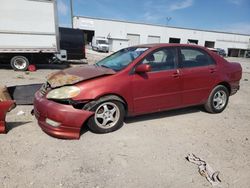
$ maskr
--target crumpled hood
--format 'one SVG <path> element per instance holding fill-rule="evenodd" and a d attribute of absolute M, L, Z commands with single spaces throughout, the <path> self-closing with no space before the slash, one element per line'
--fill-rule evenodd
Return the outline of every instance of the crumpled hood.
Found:
<path fill-rule="evenodd" d="M 70 68 L 50 74 L 48 77 L 48 82 L 52 88 L 59 87 L 66 85 L 72 85 L 79 82 L 97 77 L 105 75 L 112 75 L 116 73 L 116 72 L 111 69 L 100 67 L 93 65 L 82 65 L 84 66 Z"/>

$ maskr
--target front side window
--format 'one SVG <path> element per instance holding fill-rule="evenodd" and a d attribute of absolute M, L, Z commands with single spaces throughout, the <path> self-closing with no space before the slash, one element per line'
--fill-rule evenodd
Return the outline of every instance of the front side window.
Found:
<path fill-rule="evenodd" d="M 181 60 L 180 65 L 182 68 L 197 67 L 202 66 L 206 66 L 210 65 L 215 64 L 215 63 L 211 57 L 206 53 L 203 51 L 196 49 L 182 48 L 181 51 Z"/>
<path fill-rule="evenodd" d="M 144 53 L 149 48 L 129 47 L 131 48 L 126 48 L 119 51 L 111 55 L 96 63 L 97 66 L 101 66 L 112 69 L 116 71 L 119 71 L 125 68 L 126 67 L 134 60 Z"/>
<path fill-rule="evenodd" d="M 176 53 L 176 49 L 174 48 L 163 48 L 161 49 L 151 53 L 145 57 L 145 59 L 141 62 L 144 64 L 148 64 L 151 66 L 151 70 L 154 71 L 158 71 L 174 69 L 175 67 L 176 57 L 177 57 Z"/>

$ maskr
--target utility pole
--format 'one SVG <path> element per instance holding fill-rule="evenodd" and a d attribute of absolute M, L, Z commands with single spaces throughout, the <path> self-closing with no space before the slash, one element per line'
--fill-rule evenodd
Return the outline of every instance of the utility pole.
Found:
<path fill-rule="evenodd" d="M 166 25 L 169 25 L 169 23 L 172 18 L 173 17 L 166 17 Z"/>
<path fill-rule="evenodd" d="M 72 0 L 70 0 L 70 6 L 71 12 L 70 10 L 71 14 L 71 26 L 73 29 L 73 4 Z"/>

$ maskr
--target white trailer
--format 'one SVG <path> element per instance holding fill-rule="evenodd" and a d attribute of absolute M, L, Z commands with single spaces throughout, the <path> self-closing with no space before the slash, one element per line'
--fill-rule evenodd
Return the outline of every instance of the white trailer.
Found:
<path fill-rule="evenodd" d="M 59 45 L 58 26 L 57 15 L 56 0 L 0 0 L 0 63 L 5 62 L 10 62 L 13 69 L 18 70 L 26 70 L 30 63 L 34 63 L 40 60 L 45 61 L 53 61 L 55 52 L 56 54 L 59 50 Z"/>

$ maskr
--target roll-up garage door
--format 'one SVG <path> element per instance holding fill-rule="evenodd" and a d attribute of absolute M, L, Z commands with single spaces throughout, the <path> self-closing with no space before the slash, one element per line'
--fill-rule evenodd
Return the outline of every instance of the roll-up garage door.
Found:
<path fill-rule="evenodd" d="M 134 34 L 127 34 L 128 44 L 128 46 L 132 46 L 140 44 L 140 35 Z"/>
<path fill-rule="evenodd" d="M 160 43 L 160 36 L 148 36 L 148 43 Z"/>

